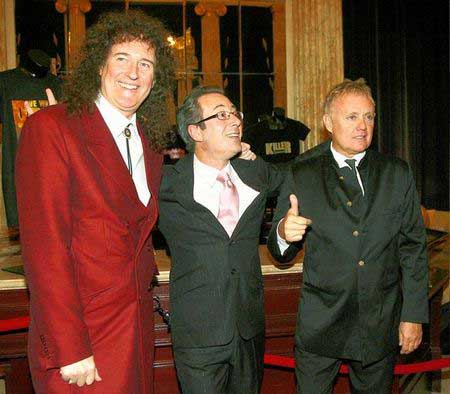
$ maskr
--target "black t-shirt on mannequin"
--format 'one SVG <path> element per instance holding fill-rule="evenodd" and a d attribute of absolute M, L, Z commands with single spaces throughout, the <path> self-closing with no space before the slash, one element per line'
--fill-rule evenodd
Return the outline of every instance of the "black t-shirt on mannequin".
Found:
<path fill-rule="evenodd" d="M 300 151 L 300 141 L 305 139 L 310 129 L 302 123 L 296 120 L 285 117 L 283 108 L 274 108 L 272 116 L 266 115 L 261 116 L 258 123 L 249 126 L 244 130 L 243 141 L 249 143 L 253 152 L 268 162 L 275 163 L 282 163 L 290 161 L 299 155 Z"/>
<path fill-rule="evenodd" d="M 60 92 L 60 80 L 55 76 L 49 73 L 50 57 L 42 51 L 34 49 L 21 56 L 21 61 L 19 67 L 9 70 L 0 73 L 0 122 L 2 126 L 2 186 L 8 227 L 18 226 L 17 210 L 14 179 L 14 161 L 20 132 L 27 117 L 27 112 L 25 108 L 25 101 L 29 102 L 31 108 L 35 111 L 48 105 L 45 89 L 50 88 L 58 99 Z"/>

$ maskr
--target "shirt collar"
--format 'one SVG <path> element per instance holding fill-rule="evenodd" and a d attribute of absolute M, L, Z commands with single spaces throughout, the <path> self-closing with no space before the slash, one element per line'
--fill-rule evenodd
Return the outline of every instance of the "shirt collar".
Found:
<path fill-rule="evenodd" d="M 130 119 L 126 117 L 116 108 L 100 93 L 95 103 L 104 120 L 112 134 L 116 138 L 120 136 L 128 125 L 132 123 L 131 132 L 135 134 L 136 126 L 136 113 Z"/>
<path fill-rule="evenodd" d="M 339 167 L 340 168 L 346 167 L 350 167 L 348 163 L 344 161 L 350 158 L 348 157 L 347 157 L 334 149 L 333 144 L 331 141 L 330 147 L 331 153 L 332 151 L 333 156 Z M 356 160 L 355 165 L 357 167 L 358 167 L 360 162 L 364 157 L 366 153 L 366 151 L 365 151 L 352 156 L 354 157 L 351 158 Z"/>
<path fill-rule="evenodd" d="M 194 153 L 193 169 L 194 167 L 194 174 L 199 177 L 212 188 L 215 184 L 217 180 L 217 177 L 220 171 L 213 167 L 207 165 L 200 161 Z M 229 161 L 225 167 L 224 167 L 226 172 L 231 175 L 231 165 Z"/>

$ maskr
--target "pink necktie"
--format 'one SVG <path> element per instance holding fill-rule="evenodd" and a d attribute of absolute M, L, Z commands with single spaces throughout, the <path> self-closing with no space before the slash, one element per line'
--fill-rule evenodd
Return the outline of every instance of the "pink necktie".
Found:
<path fill-rule="evenodd" d="M 223 184 L 223 188 L 220 193 L 219 200 L 219 210 L 217 218 L 229 235 L 231 237 L 239 218 L 239 196 L 237 190 L 235 186 L 232 182 L 228 173 L 224 169 L 217 175 L 217 180 Z"/>

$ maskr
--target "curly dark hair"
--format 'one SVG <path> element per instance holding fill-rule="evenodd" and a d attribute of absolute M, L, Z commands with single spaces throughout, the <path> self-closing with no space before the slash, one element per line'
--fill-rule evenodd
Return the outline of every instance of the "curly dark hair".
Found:
<path fill-rule="evenodd" d="M 168 32 L 160 21 L 138 10 L 131 10 L 126 13 L 120 12 L 109 12 L 102 15 L 96 23 L 88 29 L 85 41 L 80 53 L 79 63 L 68 78 L 64 87 L 63 100 L 67 102 L 69 114 L 80 114 L 83 109 L 92 110 L 101 88 L 101 77 L 98 72 L 105 64 L 113 45 L 136 40 L 147 43 L 155 49 L 156 61 L 154 79 L 155 83 L 149 95 L 144 101 L 137 112 L 137 118 L 149 139 L 151 147 L 156 150 L 162 150 L 167 144 L 167 139 L 171 134 L 171 127 L 168 116 L 167 101 L 173 87 L 174 61 L 167 40 Z"/>

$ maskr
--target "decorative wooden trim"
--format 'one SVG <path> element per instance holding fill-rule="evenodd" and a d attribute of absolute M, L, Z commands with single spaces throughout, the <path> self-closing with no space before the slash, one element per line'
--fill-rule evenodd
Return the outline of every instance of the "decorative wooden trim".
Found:
<path fill-rule="evenodd" d="M 0 0 L 0 71 L 11 69 L 17 67 L 16 50 L 16 37 L 14 13 L 14 0 Z M 7 222 L 1 224 L 3 225 Z"/>
<path fill-rule="evenodd" d="M 198 3 L 195 7 L 195 11 L 196 15 L 201 16 L 216 16 L 221 17 L 225 15 L 227 11 L 227 9 L 226 5 L 222 2 L 218 3 L 209 1 L 207 2 L 202 2 Z"/>
<path fill-rule="evenodd" d="M 201 42 L 202 46 L 202 62 L 203 84 L 206 85 L 210 85 L 223 86 L 223 80 L 221 66 L 220 32 L 220 20 L 219 18 L 225 15 L 227 11 L 227 7 L 222 2 L 212 2 L 208 1 L 198 3 L 195 7 L 195 13 L 201 17 L 201 32 L 202 38 Z"/>
<path fill-rule="evenodd" d="M 280 107 L 286 109 L 287 105 L 287 80 L 286 73 L 287 75 L 286 62 L 287 62 L 286 55 L 286 12 L 284 4 L 280 2 L 271 6 L 272 15 L 273 37 L 273 53 L 274 75 L 274 85 L 273 89 L 274 93 L 274 107 Z"/>
<path fill-rule="evenodd" d="M 3 71 L 7 69 L 7 59 L 6 46 L 7 48 L 6 41 L 7 37 L 6 36 L 6 29 L 5 4 L 5 0 L 0 0 L 0 21 L 2 22 L 0 25 L 0 71 Z"/>
<path fill-rule="evenodd" d="M 422 208 L 422 213 L 425 225 L 425 227 L 433 230 L 442 231 L 450 233 L 450 211 L 440 211 L 432 209 L 426 209 Z"/>
<path fill-rule="evenodd" d="M 76 64 L 80 49 L 84 40 L 86 31 L 85 20 L 85 14 L 91 10 L 92 5 L 90 0 L 57 0 L 55 3 L 55 8 L 59 13 L 68 13 L 68 35 L 66 38 L 66 45 L 68 49 L 68 71 L 72 70 Z"/>
<path fill-rule="evenodd" d="M 324 133 L 322 123 L 322 102 L 329 89 L 334 85 L 342 81 L 344 77 L 343 52 L 342 0 L 292 0 L 289 5 L 288 13 L 289 17 L 288 28 L 286 36 L 287 41 L 293 43 L 289 45 L 288 60 L 289 85 L 288 96 L 288 116 L 300 120 L 312 130 L 303 144 L 304 151 L 324 141 L 327 137 L 327 133 Z"/>
<path fill-rule="evenodd" d="M 56 0 L 55 3 L 55 9 L 60 13 L 65 13 L 67 12 L 68 4 L 68 0 Z"/>
<path fill-rule="evenodd" d="M 270 7 L 277 3 L 284 3 L 285 0 L 232 0 L 208 0 L 208 3 L 218 3 L 223 4 L 227 6 L 236 6 L 240 4 L 242 6 L 265 7 Z M 170 4 L 177 5 L 183 4 L 184 0 L 130 0 L 129 3 L 132 4 L 142 4 L 142 5 L 155 3 L 158 4 Z M 195 4 L 199 2 L 198 0 L 186 0 L 185 3 L 193 3 Z M 90 0 L 94 3 L 97 2 L 101 2 L 105 0 Z"/>

